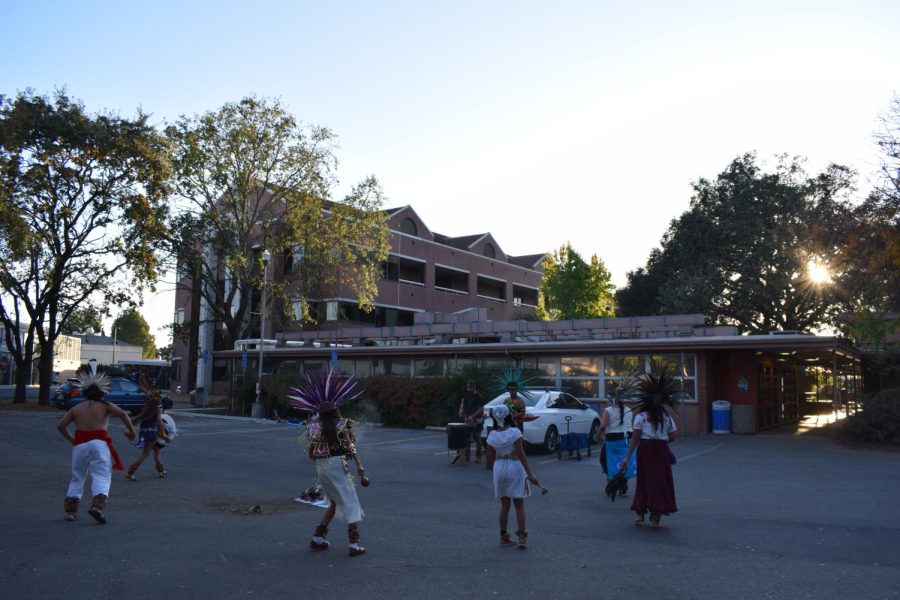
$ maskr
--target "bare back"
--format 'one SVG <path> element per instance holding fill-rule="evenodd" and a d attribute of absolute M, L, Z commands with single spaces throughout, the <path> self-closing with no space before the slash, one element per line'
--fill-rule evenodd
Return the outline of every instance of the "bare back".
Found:
<path fill-rule="evenodd" d="M 115 406 L 101 401 L 95 401 L 85 400 L 73 407 L 70 411 L 72 418 L 78 430 L 107 430 L 110 417 L 113 413 L 110 408 Z"/>
<path fill-rule="evenodd" d="M 112 415 L 120 418 L 127 429 L 125 436 L 131 440 L 135 434 L 132 424 L 123 410 L 115 405 L 95 400 L 84 400 L 69 410 L 59 422 L 57 428 L 68 441 L 75 441 L 68 429 L 68 425 L 74 422 L 77 430 L 85 431 L 100 430 L 108 430 L 109 419 Z"/>

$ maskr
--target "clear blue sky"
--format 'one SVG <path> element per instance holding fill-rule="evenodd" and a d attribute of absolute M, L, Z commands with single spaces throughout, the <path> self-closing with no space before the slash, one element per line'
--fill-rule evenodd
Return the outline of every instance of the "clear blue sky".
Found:
<path fill-rule="evenodd" d="M 340 195 L 370 172 L 381 180 L 390 206 L 412 205 L 434 231 L 454 236 L 490 231 L 508 254 L 529 254 L 553 250 L 568 240 L 586 258 L 596 252 L 622 286 L 627 272 L 643 265 L 671 220 L 688 207 L 693 179 L 716 176 L 735 156 L 752 150 L 771 162 L 776 153 L 807 156 L 809 172 L 835 161 L 858 169 L 860 193 L 866 191 L 879 159 L 871 136 L 893 93 L 900 92 L 900 1 L 621 2 L 592 1 L 320 2 L 81 2 L 0 0 L 4 55 L 0 67 L 0 93 L 9 95 L 29 87 L 44 93 L 63 85 L 91 111 L 108 110 L 132 117 L 139 106 L 159 124 L 178 116 L 211 110 L 249 94 L 280 98 L 301 121 L 328 126 L 340 137 Z M 149 298 L 144 312 L 154 329 L 172 319 L 172 295 Z"/>

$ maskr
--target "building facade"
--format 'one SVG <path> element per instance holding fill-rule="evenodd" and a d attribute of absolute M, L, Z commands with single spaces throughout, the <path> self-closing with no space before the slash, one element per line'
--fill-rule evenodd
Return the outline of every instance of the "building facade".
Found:
<path fill-rule="evenodd" d="M 331 331 L 349 327 L 411 327 L 422 315 L 476 309 L 492 320 L 533 318 L 537 304 L 545 253 L 522 256 L 507 255 L 490 233 L 453 237 L 432 232 L 410 206 L 386 210 L 390 235 L 390 254 L 383 266 L 373 311 L 361 312 L 352 290 L 346 287 L 336 289 L 334 295 L 310 300 L 310 311 L 319 318 L 316 326 L 291 323 L 291 331 Z M 174 341 L 172 386 L 180 385 L 183 390 L 203 389 L 206 394 L 227 363 L 218 353 L 228 348 L 217 347 L 216 324 L 195 325 L 196 333 Z M 204 305 L 192 296 L 190 282 L 183 277 L 177 289 L 174 322 L 178 325 L 206 320 Z M 294 262 L 302 260 L 302 250 L 298 249 L 293 253 L 272 252 L 272 267 L 267 270 L 268 281 L 278 281 Z M 276 321 L 265 321 L 261 338 L 271 340 L 286 334 Z"/>

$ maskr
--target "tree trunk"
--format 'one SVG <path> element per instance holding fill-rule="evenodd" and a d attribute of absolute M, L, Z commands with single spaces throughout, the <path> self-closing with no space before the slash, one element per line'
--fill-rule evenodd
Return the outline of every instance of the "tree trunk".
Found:
<path fill-rule="evenodd" d="M 13 401 L 14 404 L 27 402 L 27 386 L 31 380 L 31 366 L 33 357 L 33 353 L 27 347 L 22 361 L 17 360 L 17 353 L 12 353 L 16 367 L 16 374 L 15 391 Z"/>
<path fill-rule="evenodd" d="M 54 356 L 52 350 L 49 352 L 42 352 L 39 361 L 39 379 L 38 404 L 44 406 L 49 406 L 50 402 L 50 387 L 52 383 L 53 371 L 53 360 Z"/>

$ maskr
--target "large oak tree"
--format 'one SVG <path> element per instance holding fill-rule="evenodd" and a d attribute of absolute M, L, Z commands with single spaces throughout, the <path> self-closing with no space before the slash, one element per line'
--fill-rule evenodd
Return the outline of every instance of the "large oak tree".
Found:
<path fill-rule="evenodd" d="M 715 180 L 699 179 L 693 186 L 695 192 L 688 211 L 672 221 L 658 248 L 653 250 L 646 265 L 628 274 L 628 285 L 618 293 L 619 315 L 704 313 L 712 323 L 737 325 L 745 333 L 760 333 L 775 330 L 817 331 L 821 326 L 834 324 L 845 305 L 845 272 L 839 268 L 841 250 L 845 245 L 847 219 L 852 212 L 853 172 L 836 164 L 813 176 L 806 175 L 800 160 L 781 156 L 773 172 L 763 171 L 753 153 L 736 158 Z"/>
<path fill-rule="evenodd" d="M 167 182 L 170 172 L 167 142 L 148 123 L 145 114 L 129 119 L 107 114 L 88 114 L 83 106 L 60 90 L 52 98 L 27 91 L 3 102 L 0 114 L 0 183 L 0 315 L 18 372 L 15 402 L 25 402 L 25 387 L 36 350 L 39 346 L 40 404 L 48 403 L 52 372 L 54 343 L 75 311 L 96 303 L 104 313 L 109 305 L 132 304 L 143 288 L 157 279 L 157 260 L 154 249 L 165 233 Z"/>

